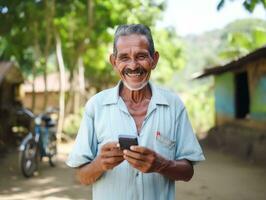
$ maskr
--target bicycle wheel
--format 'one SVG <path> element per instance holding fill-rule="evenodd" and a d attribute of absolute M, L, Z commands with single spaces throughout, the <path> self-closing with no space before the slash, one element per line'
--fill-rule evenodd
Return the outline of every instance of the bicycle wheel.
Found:
<path fill-rule="evenodd" d="M 48 152 L 49 162 L 50 166 L 55 167 L 57 162 L 57 144 L 56 137 L 55 135 L 51 135 L 50 138 L 50 140 L 48 144 Z"/>
<path fill-rule="evenodd" d="M 20 151 L 19 154 L 19 166 L 22 173 L 25 177 L 29 177 L 33 176 L 34 172 L 37 170 L 38 166 L 38 146 L 36 142 L 31 138 L 25 143 L 25 147 L 24 150 Z"/>

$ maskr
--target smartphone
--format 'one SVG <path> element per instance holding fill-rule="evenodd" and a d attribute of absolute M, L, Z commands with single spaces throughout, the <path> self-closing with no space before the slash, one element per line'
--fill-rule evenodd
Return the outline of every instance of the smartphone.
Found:
<path fill-rule="evenodd" d="M 120 147 L 122 150 L 126 149 L 130 150 L 130 146 L 137 145 L 138 145 L 138 143 L 137 136 L 129 135 L 120 135 L 118 136 Z"/>

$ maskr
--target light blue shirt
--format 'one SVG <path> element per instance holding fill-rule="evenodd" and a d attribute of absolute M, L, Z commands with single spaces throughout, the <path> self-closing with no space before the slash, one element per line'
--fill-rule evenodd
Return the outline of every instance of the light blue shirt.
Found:
<path fill-rule="evenodd" d="M 102 91 L 91 98 L 86 104 L 85 111 L 73 149 L 69 156 L 67 163 L 70 167 L 78 167 L 86 163 L 90 163 L 97 155 L 102 145 L 110 141 L 118 141 L 118 134 L 128 134 L 137 136 L 139 145 L 152 149 L 163 156 L 168 159 L 175 160 L 187 159 L 193 162 L 204 160 L 204 156 L 190 124 L 185 107 L 177 95 L 164 89 L 157 87 L 150 83 L 152 93 L 152 97 L 139 135 L 137 135 L 137 129 L 133 118 L 128 111 L 125 103 L 119 95 L 119 86 L 120 82 L 116 87 Z M 142 173 L 130 166 L 126 160 L 112 170 L 105 172 L 93 185 L 93 200 L 175 200 L 175 182 L 162 175 L 155 173 Z"/>

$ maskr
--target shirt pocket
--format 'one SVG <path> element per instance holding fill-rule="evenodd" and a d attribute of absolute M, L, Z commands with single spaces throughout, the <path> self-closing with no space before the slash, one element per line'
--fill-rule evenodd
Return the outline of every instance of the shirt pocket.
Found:
<path fill-rule="evenodd" d="M 164 135 L 160 134 L 161 135 L 156 135 L 155 142 L 155 148 L 157 153 L 158 153 L 164 157 L 168 159 L 169 159 L 173 160 L 175 156 L 175 153 L 176 141 L 171 139 L 168 137 Z"/>

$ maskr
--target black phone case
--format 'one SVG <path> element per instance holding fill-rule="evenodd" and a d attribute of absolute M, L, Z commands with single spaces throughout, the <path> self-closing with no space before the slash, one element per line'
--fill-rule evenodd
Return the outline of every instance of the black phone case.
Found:
<path fill-rule="evenodd" d="M 136 136 L 126 135 L 119 135 L 119 141 L 120 147 L 122 150 L 127 149 L 129 150 L 130 148 L 130 146 L 134 145 L 138 145 L 138 141 Z"/>

